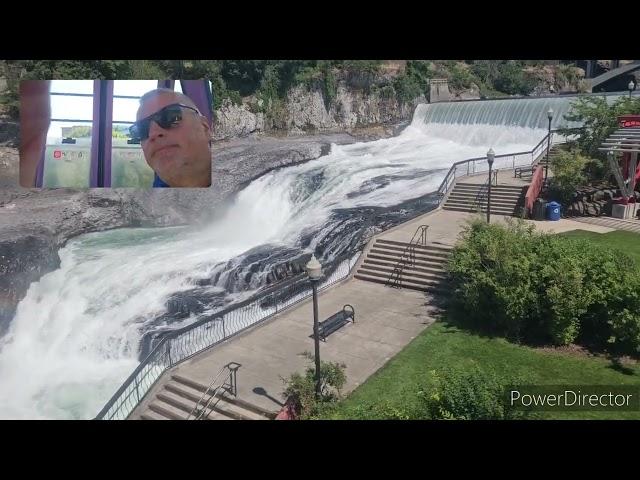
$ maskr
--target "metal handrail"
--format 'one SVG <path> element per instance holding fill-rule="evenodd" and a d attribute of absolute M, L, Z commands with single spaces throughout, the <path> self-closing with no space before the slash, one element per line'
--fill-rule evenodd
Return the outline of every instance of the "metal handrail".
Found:
<path fill-rule="evenodd" d="M 205 413 L 210 406 L 213 399 L 217 397 L 219 390 L 224 389 L 227 385 L 227 381 L 229 381 L 232 395 L 237 396 L 237 382 L 235 378 L 237 374 L 237 369 L 242 365 L 235 362 L 231 362 L 224 366 L 223 366 L 211 382 L 194 407 L 187 417 L 187 421 L 193 416 L 196 421 L 206 417 Z M 229 370 L 229 372 L 222 383 L 218 385 L 211 391 L 212 388 L 225 370 Z M 200 404 L 207 395 L 209 396 L 208 400 L 202 409 L 199 411 Z"/>
<path fill-rule="evenodd" d="M 400 288 L 402 284 L 401 278 L 404 267 L 408 264 L 413 265 L 415 264 L 415 259 L 416 255 L 415 250 L 415 245 L 426 245 L 428 225 L 420 225 L 412 237 L 409 243 L 405 248 L 388 279 L 386 285 L 396 288 Z M 420 232 L 420 236 L 414 245 L 414 240 L 416 240 L 416 236 Z"/>
<path fill-rule="evenodd" d="M 477 169 L 477 162 L 487 162 L 487 156 L 483 157 L 477 157 L 456 162 L 451 166 L 447 174 L 441 183 L 437 191 L 439 196 L 439 203 L 441 203 L 444 196 L 448 193 L 457 177 L 456 173 L 460 170 L 467 172 L 459 176 L 466 176 L 476 174 L 486 169 Z M 514 168 L 520 164 L 516 165 L 516 157 L 527 157 L 529 164 L 534 164 L 550 137 L 548 132 L 532 150 L 520 152 L 498 155 L 495 156 L 495 160 L 503 159 L 511 157 L 513 163 L 509 166 L 495 168 L 496 173 L 499 169 Z M 550 135 L 552 135 L 559 130 L 552 130 Z M 487 169 L 488 171 L 488 163 L 486 163 Z"/>
<path fill-rule="evenodd" d="M 459 176 L 466 176 L 488 170 L 487 156 L 468 159 L 456 162 L 451 166 L 447 174 L 441 183 L 437 191 L 438 195 L 438 204 L 441 204 L 445 196 L 451 189 L 455 180 Z M 568 134 L 571 132 L 576 132 L 584 129 L 584 127 L 566 128 L 566 127 L 554 129 L 545 135 L 532 150 L 528 151 L 505 154 L 495 156 L 495 160 L 512 157 L 512 163 L 503 167 L 494 168 L 495 172 L 506 169 L 511 169 L 525 164 L 534 165 L 536 161 L 545 150 L 547 142 L 550 141 L 554 133 Z M 516 164 L 516 157 L 526 157 L 530 155 L 530 161 Z M 487 169 L 477 169 L 475 165 L 479 162 L 486 162 Z M 461 175 L 457 175 L 458 170 L 467 171 Z M 560 144 L 565 142 L 556 142 Z"/>

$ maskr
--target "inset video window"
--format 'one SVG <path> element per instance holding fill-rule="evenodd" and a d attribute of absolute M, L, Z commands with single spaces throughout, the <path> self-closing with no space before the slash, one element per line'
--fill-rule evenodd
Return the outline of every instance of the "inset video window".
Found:
<path fill-rule="evenodd" d="M 52 80 L 48 81 L 25 81 L 21 83 L 21 113 L 20 184 L 24 187 L 49 188 L 202 188 L 211 186 L 211 137 L 213 100 L 210 82 L 205 80 L 172 81 L 146 80 Z"/>

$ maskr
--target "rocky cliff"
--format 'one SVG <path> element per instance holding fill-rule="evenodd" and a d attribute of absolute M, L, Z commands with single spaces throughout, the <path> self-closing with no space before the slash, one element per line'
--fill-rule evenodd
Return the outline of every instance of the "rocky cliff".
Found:
<path fill-rule="evenodd" d="M 407 103 L 400 102 L 395 95 L 385 96 L 384 90 L 376 89 L 374 80 L 363 88 L 355 88 L 345 81 L 340 81 L 337 87 L 335 97 L 329 101 L 321 88 L 310 88 L 299 85 L 289 90 L 282 107 L 274 114 L 265 113 L 263 106 L 254 97 L 248 97 L 239 105 L 227 101 L 215 113 L 214 138 L 218 140 L 264 133 L 276 134 L 299 135 L 322 132 L 345 132 L 354 133 L 357 129 L 379 126 L 387 126 L 410 120 L 417 104 L 426 102 L 425 96 L 420 96 Z"/>

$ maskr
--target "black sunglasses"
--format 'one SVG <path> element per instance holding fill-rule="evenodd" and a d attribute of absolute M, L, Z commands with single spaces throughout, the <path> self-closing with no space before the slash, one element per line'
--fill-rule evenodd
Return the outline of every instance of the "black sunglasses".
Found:
<path fill-rule="evenodd" d="M 157 112 L 143 119 L 137 121 L 129 128 L 129 132 L 132 139 L 135 139 L 140 141 L 145 140 L 149 137 L 149 132 L 151 121 L 155 121 L 162 129 L 169 129 L 177 125 L 182 119 L 182 109 L 185 108 L 200 114 L 198 110 L 189 106 L 181 104 L 172 104 L 163 108 Z"/>

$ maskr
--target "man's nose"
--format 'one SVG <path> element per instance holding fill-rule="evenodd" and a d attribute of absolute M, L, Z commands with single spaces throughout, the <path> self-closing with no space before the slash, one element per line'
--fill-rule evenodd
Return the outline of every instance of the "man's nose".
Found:
<path fill-rule="evenodd" d="M 165 132 L 166 131 L 155 122 L 156 121 L 151 120 L 149 127 L 149 138 L 150 140 L 155 138 L 164 136 Z"/>

